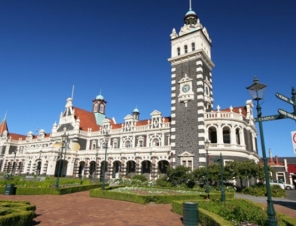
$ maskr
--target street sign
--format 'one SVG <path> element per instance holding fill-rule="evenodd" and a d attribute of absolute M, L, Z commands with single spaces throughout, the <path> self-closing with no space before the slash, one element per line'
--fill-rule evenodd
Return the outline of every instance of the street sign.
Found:
<path fill-rule="evenodd" d="M 267 116 L 256 118 L 255 119 L 256 122 L 263 121 L 261 122 L 266 121 L 268 121 L 280 119 L 284 118 L 280 115 L 269 115 L 271 116 Z"/>
<path fill-rule="evenodd" d="M 292 131 L 291 133 L 293 148 L 295 155 L 296 153 L 296 131 Z"/>
<path fill-rule="evenodd" d="M 279 93 L 276 93 L 276 96 L 277 98 L 282 100 L 292 105 L 296 106 L 296 102 L 295 104 L 294 101 L 291 99 Z"/>
<path fill-rule="evenodd" d="M 289 118 L 296 120 L 296 115 L 292 114 L 281 109 L 278 109 L 278 112 L 282 115 Z"/>

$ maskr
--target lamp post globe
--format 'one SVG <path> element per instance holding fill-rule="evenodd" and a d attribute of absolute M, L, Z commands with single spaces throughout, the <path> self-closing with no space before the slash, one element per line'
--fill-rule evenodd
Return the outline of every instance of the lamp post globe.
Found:
<path fill-rule="evenodd" d="M 268 166 L 267 162 L 265 145 L 263 128 L 262 121 L 258 120 L 260 136 L 261 142 L 262 156 L 264 164 L 264 170 L 266 186 L 267 194 L 267 211 L 268 217 L 267 222 L 266 222 L 268 226 L 277 226 L 276 214 L 275 211 L 271 195 L 271 192 L 269 180 Z M 253 81 L 253 84 L 247 87 L 247 89 L 249 92 L 252 98 L 252 100 L 256 101 L 257 117 L 262 117 L 262 113 L 260 104 L 260 100 L 262 100 L 264 96 L 264 95 L 267 85 L 261 84 L 256 76 L 255 77 Z"/>

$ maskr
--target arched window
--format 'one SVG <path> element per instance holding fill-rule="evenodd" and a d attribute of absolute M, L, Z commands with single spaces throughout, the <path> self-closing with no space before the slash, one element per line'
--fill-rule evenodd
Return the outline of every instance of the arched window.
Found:
<path fill-rule="evenodd" d="M 230 144 L 230 131 L 229 127 L 224 127 L 223 130 L 223 143 L 226 144 Z"/>
<path fill-rule="evenodd" d="M 104 113 L 105 109 L 105 107 L 103 103 L 102 102 L 99 106 L 99 111 L 100 113 Z"/>
<path fill-rule="evenodd" d="M 240 141 L 240 130 L 238 129 L 236 129 L 236 142 L 239 146 L 241 144 Z"/>
<path fill-rule="evenodd" d="M 184 47 L 184 53 L 186 54 L 188 52 L 188 48 L 186 44 Z"/>
<path fill-rule="evenodd" d="M 97 108 L 99 107 L 98 103 L 95 103 L 94 105 L 93 112 L 98 112 L 99 109 Z"/>
<path fill-rule="evenodd" d="M 195 43 L 193 43 L 191 44 L 192 50 L 193 51 L 195 51 Z"/>
<path fill-rule="evenodd" d="M 217 131 L 215 127 L 210 127 L 208 130 L 208 135 L 209 139 L 211 142 L 212 143 L 217 143 Z"/>
<path fill-rule="evenodd" d="M 125 142 L 125 147 L 127 148 L 131 148 L 131 142 L 129 140 Z"/>
<path fill-rule="evenodd" d="M 177 48 L 177 54 L 179 57 L 180 53 L 180 48 Z"/>
<path fill-rule="evenodd" d="M 160 143 L 158 138 L 154 138 L 152 141 L 152 146 L 160 146 Z"/>

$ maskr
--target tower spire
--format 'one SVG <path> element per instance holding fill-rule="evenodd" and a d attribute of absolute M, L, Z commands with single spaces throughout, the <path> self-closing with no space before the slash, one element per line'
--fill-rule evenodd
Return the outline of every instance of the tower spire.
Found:
<path fill-rule="evenodd" d="M 196 13 L 192 10 L 192 0 L 189 0 L 189 9 L 185 16 L 184 20 L 185 24 L 190 25 L 195 25 L 197 22 L 197 17 Z"/>

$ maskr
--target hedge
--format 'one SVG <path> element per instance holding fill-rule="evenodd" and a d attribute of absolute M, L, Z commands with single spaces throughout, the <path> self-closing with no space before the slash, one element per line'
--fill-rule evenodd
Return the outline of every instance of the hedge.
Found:
<path fill-rule="evenodd" d="M 72 186 L 60 188 L 56 189 L 57 188 L 45 188 L 31 187 L 33 188 L 25 187 L 16 187 L 16 195 L 60 195 L 73 193 L 78 192 L 85 191 L 96 188 L 100 187 L 100 185 L 98 184 L 94 184 L 92 185 L 88 185 Z M 0 187 L 0 193 L 4 195 L 5 187 Z"/>
<path fill-rule="evenodd" d="M 224 219 L 224 217 L 233 218 L 237 215 L 243 214 L 238 212 L 236 208 L 233 209 L 234 212 L 227 215 L 223 217 L 218 214 L 219 210 L 219 205 L 212 205 L 216 202 L 208 203 L 211 205 L 207 205 L 206 201 L 202 200 L 198 201 L 199 218 L 199 222 L 203 225 L 212 225 L 214 226 L 219 225 L 224 226 L 229 225 L 233 225 L 233 223 Z M 226 202 L 226 204 L 230 204 L 234 202 L 237 204 L 241 203 L 241 207 L 240 212 L 244 211 L 249 212 L 250 208 L 254 211 L 259 213 L 263 211 L 265 213 L 262 216 L 261 222 L 257 225 L 263 225 L 267 218 L 266 207 L 262 204 L 255 203 L 249 200 L 242 199 L 232 200 L 233 201 Z M 292 218 L 281 213 L 277 213 L 276 217 L 278 221 L 278 225 L 285 226 L 296 226 L 296 219 Z M 174 201 L 172 204 L 172 211 L 181 215 L 183 214 L 183 206 L 181 201 Z M 229 210 L 233 208 L 228 207 L 224 206 Z M 254 216 L 253 219 L 255 219 L 259 216 Z M 208 210 L 203 209 L 207 208 Z M 197 202 L 197 200 L 194 201 Z"/>
<path fill-rule="evenodd" d="M 0 201 L 0 226 L 5 226 L 9 225 L 18 226 L 24 226 L 31 225 L 32 223 L 33 218 L 35 217 L 35 213 L 36 207 L 25 201 L 13 201 L 7 200 L 5 201 Z"/>

